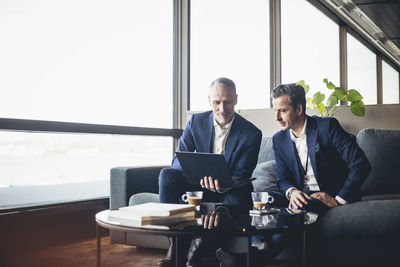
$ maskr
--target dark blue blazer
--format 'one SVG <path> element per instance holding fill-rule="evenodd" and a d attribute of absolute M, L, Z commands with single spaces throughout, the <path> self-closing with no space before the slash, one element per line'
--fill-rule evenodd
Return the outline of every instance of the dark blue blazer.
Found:
<path fill-rule="evenodd" d="M 335 118 L 322 118 L 315 116 L 311 117 L 307 116 L 306 132 L 308 152 L 313 170 L 321 191 L 330 194 L 332 197 L 337 195 L 349 202 L 359 201 L 361 197 L 360 187 L 367 177 L 371 167 L 364 153 L 357 144 L 354 136 L 345 132 L 338 122 Z M 276 162 L 277 182 L 279 190 L 284 194 L 288 188 L 295 187 L 302 190 L 304 181 L 300 164 L 297 156 L 294 142 L 290 139 L 290 130 L 277 132 L 273 137 L 273 146 Z"/>
<path fill-rule="evenodd" d="M 224 156 L 232 176 L 234 176 L 234 184 L 240 183 L 250 177 L 257 163 L 258 155 L 260 147 L 262 135 L 260 130 L 251 123 L 236 113 L 229 135 L 226 142 L 225 152 Z M 179 141 L 177 151 L 184 151 L 212 153 L 214 122 L 214 116 L 212 111 L 202 113 L 193 114 L 184 131 L 182 136 Z M 175 155 L 172 163 L 172 167 L 178 170 L 182 170 L 179 162 Z"/>

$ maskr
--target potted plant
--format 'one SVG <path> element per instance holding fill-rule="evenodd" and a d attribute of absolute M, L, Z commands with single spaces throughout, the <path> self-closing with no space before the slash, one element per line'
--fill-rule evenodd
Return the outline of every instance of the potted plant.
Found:
<path fill-rule="evenodd" d="M 363 98 L 357 90 L 353 89 L 348 90 L 347 92 L 342 88 L 336 86 L 326 78 L 324 78 L 323 81 L 328 89 L 333 91 L 331 92 L 324 105 L 323 101 L 325 100 L 325 94 L 318 91 L 311 97 L 307 97 L 307 106 L 311 109 L 317 108 L 317 109 L 321 117 L 331 117 L 335 115 L 343 106 L 337 106 L 340 100 L 348 101 L 350 104 L 350 109 L 353 114 L 357 116 L 363 117 L 365 113 L 365 106 L 362 100 Z M 306 94 L 309 92 L 309 85 L 305 84 L 305 80 L 301 80 L 296 83 L 304 87 Z"/>

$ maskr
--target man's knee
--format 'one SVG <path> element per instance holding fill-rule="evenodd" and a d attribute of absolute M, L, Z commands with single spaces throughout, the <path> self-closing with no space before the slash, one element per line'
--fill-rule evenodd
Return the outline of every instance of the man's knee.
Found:
<path fill-rule="evenodd" d="M 171 168 L 165 168 L 161 170 L 159 176 L 159 185 L 167 183 L 174 183 L 178 182 L 182 179 L 183 175 L 181 171 Z"/>

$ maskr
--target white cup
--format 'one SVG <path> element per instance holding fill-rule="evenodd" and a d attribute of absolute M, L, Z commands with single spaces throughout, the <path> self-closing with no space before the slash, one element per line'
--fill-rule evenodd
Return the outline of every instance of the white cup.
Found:
<path fill-rule="evenodd" d="M 267 192 L 252 192 L 251 195 L 252 193 L 253 206 L 255 210 L 265 209 L 265 205 L 268 204 L 275 202 L 273 196 L 269 195 L 269 193 Z"/>
<path fill-rule="evenodd" d="M 202 200 L 203 195 L 203 191 L 193 191 L 191 192 L 186 192 L 186 193 L 182 195 L 181 199 L 185 202 L 187 202 L 190 204 L 197 206 L 199 206 Z"/>

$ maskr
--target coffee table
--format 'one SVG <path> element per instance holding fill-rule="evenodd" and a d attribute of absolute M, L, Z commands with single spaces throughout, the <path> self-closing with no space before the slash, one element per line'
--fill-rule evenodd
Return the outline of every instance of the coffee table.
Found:
<path fill-rule="evenodd" d="M 161 229 L 153 229 L 127 226 L 120 222 L 114 220 L 109 220 L 108 215 L 109 210 L 102 211 L 96 214 L 97 261 L 97 266 L 101 266 L 101 248 L 100 227 L 119 231 L 152 235 L 161 235 L 175 238 L 176 244 L 176 266 L 182 266 L 182 255 L 179 254 L 182 238 L 207 237 L 247 237 L 247 266 L 251 266 L 251 237 L 257 235 L 267 235 L 283 233 L 290 231 L 300 231 L 302 234 L 302 262 L 304 267 L 306 264 L 306 224 L 304 223 L 305 213 L 293 215 L 281 209 L 279 214 L 263 216 L 262 218 L 247 215 L 249 212 L 221 219 L 218 227 L 211 229 L 205 229 L 199 219 L 189 225 L 180 228 L 171 230 Z"/>

